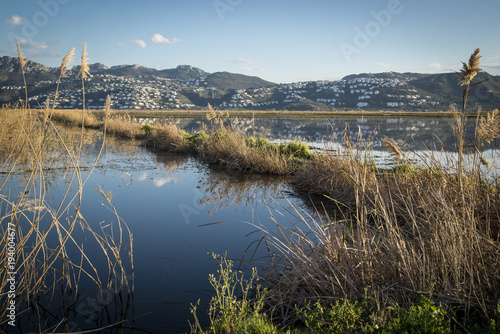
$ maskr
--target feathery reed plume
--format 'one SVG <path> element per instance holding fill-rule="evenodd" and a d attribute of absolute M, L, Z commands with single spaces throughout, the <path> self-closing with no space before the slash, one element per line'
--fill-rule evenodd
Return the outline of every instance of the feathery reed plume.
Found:
<path fill-rule="evenodd" d="M 480 121 L 477 131 L 478 138 L 479 138 L 489 143 L 496 138 L 500 138 L 500 119 L 499 110 L 497 109 L 486 115 L 486 121 L 483 117 Z"/>
<path fill-rule="evenodd" d="M 72 48 L 66 55 L 63 59 L 63 60 L 60 67 L 60 77 L 67 77 L 66 72 L 68 71 L 68 67 L 71 62 L 73 61 L 75 48 Z"/>
<path fill-rule="evenodd" d="M 84 43 L 84 45 L 81 57 L 81 67 L 76 77 L 81 77 L 82 79 L 83 80 L 87 80 L 90 76 L 91 78 L 90 71 L 87 60 L 88 61 L 89 60 L 87 57 L 86 43 Z"/>
<path fill-rule="evenodd" d="M 27 86 L 25 76 L 24 68 L 26 64 L 27 63 L 25 58 L 24 58 L 22 53 L 20 49 L 19 43 L 16 42 L 17 47 L 18 55 L 19 60 L 22 74 L 24 83 L 25 93 L 25 108 L 27 108 L 28 104 L 28 99 Z"/>
<path fill-rule="evenodd" d="M 482 70 L 479 66 L 480 60 L 483 57 L 479 55 L 481 49 L 478 47 L 470 57 L 468 64 L 462 61 L 463 67 L 457 74 L 459 75 L 459 84 L 467 86 L 463 93 L 463 98 L 462 113 L 465 114 L 466 110 L 466 106 L 469 90 L 478 85 L 490 79 L 487 79 L 477 82 L 471 85 L 472 79 Z"/>
<path fill-rule="evenodd" d="M 394 140 L 391 139 L 386 136 L 384 136 L 383 141 L 384 146 L 393 160 L 397 162 L 403 160 L 401 159 L 405 156 L 402 150 L 397 144 Z"/>
<path fill-rule="evenodd" d="M 57 82 L 56 91 L 54 97 L 53 103 L 52 114 L 55 107 L 59 89 L 61 78 L 66 77 L 67 77 L 66 72 L 67 74 L 69 64 L 73 61 L 75 48 L 72 48 L 64 57 L 60 66 L 60 74 Z"/>
<path fill-rule="evenodd" d="M 474 52 L 470 57 L 468 64 L 462 61 L 463 67 L 457 74 L 459 75 L 459 81 L 460 85 L 469 85 L 474 77 L 482 70 L 479 66 L 480 60 L 483 57 L 479 55 L 481 48 L 477 48 Z"/>
<path fill-rule="evenodd" d="M 110 108 L 111 103 L 111 99 L 109 94 L 108 93 L 105 103 L 105 110 L 104 108 L 105 114 L 105 118 L 107 118 L 110 116 L 111 110 L 111 106 Z"/>
<path fill-rule="evenodd" d="M 26 61 L 20 49 L 20 47 L 18 43 L 16 43 L 17 46 L 18 56 L 20 64 L 22 70 L 24 70 L 25 64 L 26 66 Z"/>
<path fill-rule="evenodd" d="M 111 99 L 109 94 L 108 94 L 105 102 L 104 111 L 104 134 L 106 134 L 106 129 L 111 113 Z"/>
<path fill-rule="evenodd" d="M 91 78 L 90 71 L 88 64 L 87 51 L 86 43 L 85 41 L 81 57 L 81 66 L 79 71 L 76 76 L 77 78 L 81 76 L 82 82 L 82 104 L 83 102 L 82 108 L 84 114 L 85 112 L 85 88 L 84 83 L 90 76 Z"/>

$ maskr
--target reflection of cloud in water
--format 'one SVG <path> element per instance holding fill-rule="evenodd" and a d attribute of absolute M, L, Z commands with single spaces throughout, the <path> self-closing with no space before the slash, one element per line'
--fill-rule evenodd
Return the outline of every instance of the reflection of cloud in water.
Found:
<path fill-rule="evenodd" d="M 172 177 L 168 177 L 164 178 L 155 178 L 154 177 L 153 182 L 156 187 L 161 187 L 168 183 L 177 183 L 182 182 L 182 180 L 178 178 Z"/>
<path fill-rule="evenodd" d="M 148 173 L 145 172 L 143 173 L 137 178 L 136 179 L 136 180 L 141 182 L 146 180 L 148 177 Z"/>

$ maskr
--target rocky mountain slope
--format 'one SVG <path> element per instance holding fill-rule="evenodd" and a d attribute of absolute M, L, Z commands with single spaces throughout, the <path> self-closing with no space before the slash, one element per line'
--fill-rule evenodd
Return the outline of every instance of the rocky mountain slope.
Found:
<path fill-rule="evenodd" d="M 98 109 L 103 107 L 106 95 L 111 95 L 114 109 L 191 109 L 204 108 L 209 103 L 219 108 L 236 109 L 277 110 L 431 110 L 447 110 L 450 104 L 460 105 L 463 89 L 458 83 L 457 73 L 432 74 L 387 72 L 383 73 L 366 73 L 347 76 L 337 81 L 314 81 L 285 84 L 276 84 L 257 77 L 225 72 L 208 73 L 200 69 L 187 65 L 181 65 L 172 69 L 159 70 L 137 65 L 124 65 L 109 67 L 98 63 L 90 65 L 91 78 L 86 84 L 86 105 L 90 108 Z M 55 90 L 59 69 L 28 61 L 25 69 L 30 103 L 33 108 L 43 107 L 47 96 L 52 96 Z M 0 57 L 0 104 L 14 104 L 24 97 L 24 87 L 18 59 L 10 57 Z M 485 109 L 500 108 L 500 78 L 481 71 L 474 81 L 488 80 L 470 91 L 469 104 L 471 108 L 481 105 Z M 78 65 L 72 68 L 73 75 L 63 79 L 58 108 L 78 108 L 82 105 L 80 89 L 80 81 L 73 76 L 79 69 Z"/>

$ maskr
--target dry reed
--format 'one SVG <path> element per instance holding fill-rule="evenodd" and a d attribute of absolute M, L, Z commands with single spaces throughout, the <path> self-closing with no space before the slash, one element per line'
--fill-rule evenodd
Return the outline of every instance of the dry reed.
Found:
<path fill-rule="evenodd" d="M 447 308 L 472 317 L 478 310 L 485 316 L 493 317 L 500 298 L 500 191 L 498 183 L 490 184 L 485 174 L 479 174 L 478 159 L 469 156 L 470 163 L 462 165 L 462 181 L 447 166 L 411 167 L 405 169 L 379 170 L 353 158 L 357 153 L 345 151 L 343 156 L 317 157 L 308 164 L 307 168 L 295 175 L 296 186 L 312 193 L 320 192 L 329 196 L 324 202 L 334 201 L 338 210 L 314 217 L 294 207 L 292 213 L 296 220 L 284 222 L 280 213 L 271 218 L 277 228 L 265 230 L 265 236 L 272 253 L 272 266 L 266 279 L 270 293 L 267 302 L 278 312 L 273 316 L 287 325 L 295 321 L 295 307 L 304 306 L 304 299 L 327 303 L 347 297 L 362 297 L 368 286 L 390 303 L 412 303 L 422 294 L 433 299 Z M 344 147 L 354 149 L 347 142 Z M 435 157 L 428 157 L 429 161 L 436 161 Z M 447 161 L 457 159 L 450 156 Z"/>
<path fill-rule="evenodd" d="M 178 127 L 174 124 L 160 124 L 155 126 L 150 137 L 147 142 L 147 145 L 155 149 L 164 151 L 179 152 L 184 152 L 188 150 L 189 143 L 183 135 Z"/>
<path fill-rule="evenodd" d="M 141 139 L 145 137 L 145 134 L 140 125 L 133 119 L 127 115 L 122 116 L 118 115 L 117 116 L 109 117 L 106 122 L 107 133 L 116 137 L 122 138 L 133 139 Z"/>
<path fill-rule="evenodd" d="M 81 211 L 83 189 L 97 163 L 100 153 L 86 175 L 82 173 L 83 167 L 78 163 L 85 137 L 66 136 L 64 129 L 56 128 L 47 109 L 40 118 L 36 113 L 28 113 L 26 103 L 22 109 L 0 109 L 0 129 L 2 174 L 7 174 L 0 186 L 0 229 L 3 235 L 0 246 L 0 289 L 7 292 L 13 269 L 7 259 L 14 258 L 16 290 L 16 324 L 28 332 L 70 332 L 77 328 L 81 310 L 74 308 L 82 301 L 78 292 L 81 283 L 94 282 L 102 297 L 89 306 L 98 318 L 122 323 L 127 314 L 128 306 L 122 299 L 122 287 L 127 288 L 126 295 L 133 292 L 125 277 L 126 270 L 133 270 L 132 253 L 132 237 L 129 231 L 129 245 L 124 245 L 125 234 L 123 230 L 126 226 L 114 210 L 117 221 L 113 227 L 102 227 L 98 231 L 86 222 Z M 47 171 L 55 167 L 66 173 L 67 189 L 56 207 L 49 206 L 47 195 L 49 190 Z M 76 238 L 74 232 L 77 228 L 82 229 L 89 242 L 93 240 L 101 247 L 102 257 L 109 267 L 107 272 L 98 272 L 93 260 L 86 255 L 82 241 Z M 2 306 L 0 313 L 0 327 L 7 330 L 9 298 L 6 293 L 2 293 L 0 299 Z M 121 304 L 116 314 L 119 318 L 112 319 L 106 316 L 105 306 L 111 301 Z M 19 182 L 24 181 L 19 193 L 11 193 L 7 181 L 15 175 Z M 129 248 L 130 265 L 121 258 L 124 248 Z M 10 236 L 14 235 L 15 244 L 12 256 L 9 247 L 8 230 Z M 64 74 L 69 57 L 65 57 L 60 71 Z M 118 232 L 118 240 L 113 237 Z M 21 64 L 23 59 L 19 50 Z"/>

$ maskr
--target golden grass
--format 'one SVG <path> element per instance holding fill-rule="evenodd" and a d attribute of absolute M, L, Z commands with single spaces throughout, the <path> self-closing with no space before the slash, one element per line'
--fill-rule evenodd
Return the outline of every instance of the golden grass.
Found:
<path fill-rule="evenodd" d="M 477 135 L 479 139 L 483 140 L 488 143 L 497 138 L 500 138 L 500 119 L 499 110 L 497 109 L 487 114 L 486 120 L 482 117 L 477 129 Z"/>
<path fill-rule="evenodd" d="M 212 133 L 210 137 L 202 141 L 199 154 L 202 159 L 212 164 L 223 166 L 231 170 L 270 174 L 283 175 L 287 175 L 295 170 L 292 157 L 280 154 L 276 150 L 266 147 L 258 148 L 249 146 L 242 135 L 234 131 L 222 127 L 217 131 Z"/>
<path fill-rule="evenodd" d="M 286 326 L 295 320 L 295 306 L 304 306 L 305 299 L 327 303 L 347 297 L 356 298 L 362 296 L 368 286 L 390 303 L 411 303 L 423 294 L 448 308 L 473 318 L 478 310 L 485 316 L 493 318 L 500 299 L 500 191 L 498 175 L 493 168 L 486 172 L 479 167 L 480 161 L 476 156 L 469 156 L 463 165 L 462 180 L 446 166 L 440 165 L 432 155 L 423 160 L 434 162 L 432 166 L 418 167 L 403 163 L 401 168 L 389 170 L 378 169 L 354 158 L 357 154 L 348 150 L 353 148 L 346 142 L 343 156 L 325 156 L 313 158 L 305 168 L 294 175 L 294 183 L 299 189 L 327 195 L 323 202 L 336 208 L 314 217 L 299 209 L 293 208 L 296 221 L 284 221 L 279 211 L 272 219 L 277 227 L 264 230 L 265 237 L 272 253 L 272 265 L 265 278 L 269 288 L 268 303 L 277 309 L 274 319 L 280 319 Z M 456 158 L 450 155 L 446 160 L 457 166 Z"/>
<path fill-rule="evenodd" d="M 111 225 L 95 227 L 95 222 L 87 223 L 81 210 L 83 189 L 97 163 L 105 143 L 105 138 L 93 166 L 81 166 L 80 159 L 86 138 L 82 135 L 66 134 L 67 129 L 55 127 L 49 107 L 41 113 L 28 110 L 26 105 L 20 109 L 0 109 L 0 147 L 1 173 L 5 175 L 0 185 L 0 229 L 2 233 L 0 244 L 0 289 L 5 292 L 9 290 L 11 279 L 15 279 L 15 302 L 16 326 L 22 325 L 24 330 L 31 332 L 69 332 L 79 327 L 80 315 L 72 306 L 89 303 L 82 300 L 79 290 L 81 282 L 93 283 L 102 298 L 88 305 L 99 324 L 101 320 L 122 323 L 127 316 L 130 299 L 124 300 L 122 293 L 131 296 L 133 289 L 126 277 L 126 272 L 133 272 L 132 235 L 109 201 L 105 201 L 117 220 Z M 65 173 L 67 188 L 59 203 L 50 203 L 48 192 L 51 188 L 47 171 L 56 168 Z M 83 232 L 87 242 L 94 242 L 102 252 L 99 258 L 107 264 L 107 272 L 97 271 L 95 260 L 87 256 L 83 242 L 74 236 L 77 229 Z M 7 306 L 11 304 L 12 298 L 3 293 L 0 299 L 0 329 L 7 331 L 11 320 Z M 76 115 L 63 115 L 84 126 L 89 116 L 81 112 Z M 18 194 L 7 188 L 7 181 L 15 176 L 21 188 Z M 116 314 L 110 318 L 105 307 L 110 301 L 116 304 Z M 123 252 L 128 248 L 130 261 L 126 261 Z M 89 172 L 82 174 L 83 167 Z M 69 60 L 66 56 L 63 64 Z"/>
<path fill-rule="evenodd" d="M 94 115 L 86 112 L 74 110 L 70 111 L 71 110 L 59 110 L 55 109 L 52 114 L 52 120 L 56 122 L 64 123 L 71 126 L 79 127 L 83 126 L 89 128 L 99 128 L 102 123 L 98 122 Z"/>
<path fill-rule="evenodd" d="M 150 137 L 148 138 L 147 145 L 155 149 L 164 151 L 181 152 L 185 152 L 189 150 L 189 143 L 183 135 L 180 129 L 174 124 L 163 124 L 156 125 L 153 130 Z"/>
<path fill-rule="evenodd" d="M 121 138 L 133 139 L 137 139 L 144 138 L 144 132 L 139 124 L 134 120 L 129 117 L 117 115 L 107 119 L 106 124 L 106 130 L 108 134 Z"/>

